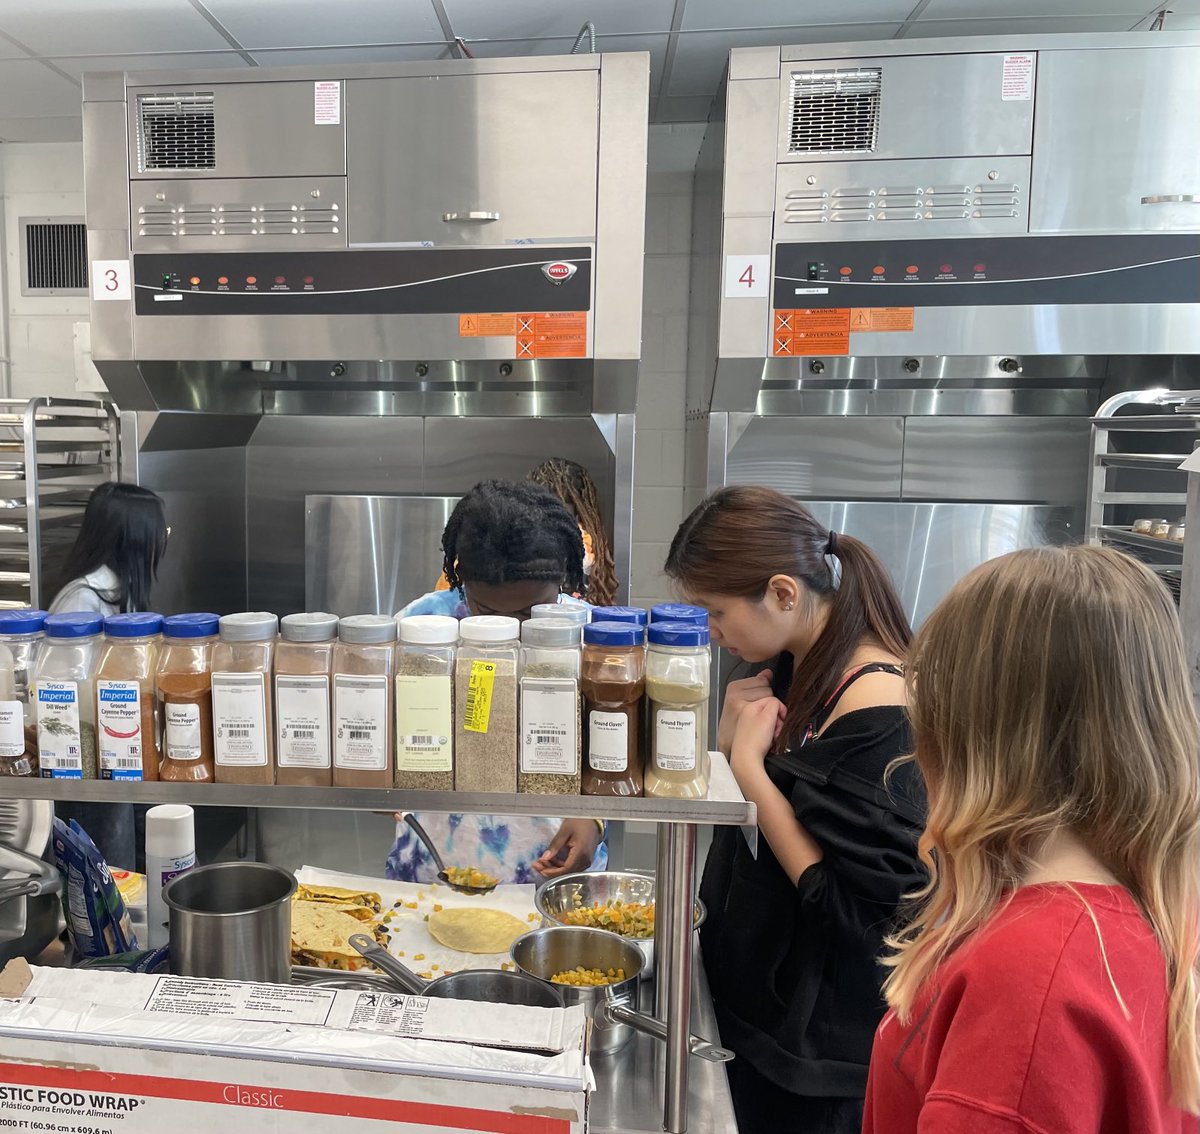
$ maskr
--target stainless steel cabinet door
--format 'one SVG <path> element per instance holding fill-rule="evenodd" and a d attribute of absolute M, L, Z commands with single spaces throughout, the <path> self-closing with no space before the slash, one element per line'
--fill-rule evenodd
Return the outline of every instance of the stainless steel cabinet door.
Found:
<path fill-rule="evenodd" d="M 595 236 L 599 79 L 595 70 L 351 80 L 347 85 L 347 152 L 349 171 L 349 232 L 351 245 L 430 242 L 439 245 L 494 245 L 514 242 L 587 240 Z"/>
<path fill-rule="evenodd" d="M 1200 49 L 1182 46 L 1177 48 L 1128 48 L 1105 50 L 1043 52 L 1040 56 L 1031 202 L 1031 232 L 1081 232 L 1197 231 L 1200 220 Z"/>

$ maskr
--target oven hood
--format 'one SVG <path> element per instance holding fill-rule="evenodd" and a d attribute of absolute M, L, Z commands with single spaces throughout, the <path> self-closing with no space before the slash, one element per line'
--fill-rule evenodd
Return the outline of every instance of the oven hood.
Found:
<path fill-rule="evenodd" d="M 188 410 L 220 413 L 577 414 L 633 412 L 640 346 L 649 56 L 623 53 L 552 58 L 443 61 L 374 66 L 88 75 L 84 93 L 86 211 L 92 278 L 92 358 L 124 410 Z"/>
<path fill-rule="evenodd" d="M 696 167 L 695 243 L 699 326 L 692 338 L 692 368 L 703 372 L 703 386 L 688 400 L 692 409 L 767 413 L 803 389 L 874 389 L 892 383 L 920 388 L 949 378 L 985 388 L 1054 373 L 1053 359 L 1200 355 L 1200 65 L 1200 35 L 1158 34 L 942 39 L 734 50 Z"/>

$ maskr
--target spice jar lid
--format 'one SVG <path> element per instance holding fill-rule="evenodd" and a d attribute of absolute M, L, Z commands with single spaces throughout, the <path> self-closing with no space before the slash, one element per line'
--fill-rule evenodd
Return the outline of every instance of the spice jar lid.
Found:
<path fill-rule="evenodd" d="M 164 621 L 164 633 L 166 637 L 191 639 L 217 635 L 220 618 L 216 613 L 200 612 L 168 616 Z"/>
<path fill-rule="evenodd" d="M 397 636 L 397 625 L 393 617 L 382 615 L 356 615 L 343 618 L 339 625 L 339 637 L 343 642 L 351 644 L 386 644 L 394 642 Z"/>
<path fill-rule="evenodd" d="M 459 627 L 461 638 L 465 641 L 479 643 L 491 643 L 511 641 L 519 638 L 520 622 L 514 617 L 487 615 L 469 617 L 461 620 Z"/>
<path fill-rule="evenodd" d="M 145 612 L 133 612 L 113 615 L 104 619 L 104 631 L 109 637 L 124 638 L 135 638 L 152 636 L 161 633 L 164 620 L 160 614 Z"/>
<path fill-rule="evenodd" d="M 639 646 L 643 644 L 644 632 L 639 625 L 626 622 L 605 622 L 593 621 L 583 628 L 583 639 L 585 644 L 616 646 Z"/>
<path fill-rule="evenodd" d="M 649 624 L 648 637 L 650 645 L 677 646 L 681 647 L 696 646 L 708 646 L 710 638 L 708 626 L 690 622 L 660 622 Z"/>
<path fill-rule="evenodd" d="M 569 620 L 574 624 L 580 626 L 586 625 L 591 619 L 592 607 L 584 603 L 569 601 L 557 603 L 538 604 L 531 608 L 531 619 L 556 618 Z"/>
<path fill-rule="evenodd" d="M 220 635 L 223 640 L 233 642 L 259 642 L 273 639 L 278 634 L 278 618 L 272 612 L 244 612 L 221 616 L 219 625 Z"/>
<path fill-rule="evenodd" d="M 100 633 L 104 621 L 99 614 L 84 612 L 70 612 L 50 615 L 45 620 L 44 628 L 48 637 L 66 639 L 87 637 Z"/>
<path fill-rule="evenodd" d="M 287 614 L 280 621 L 280 633 L 285 640 L 293 642 L 324 642 L 332 640 L 338 635 L 339 620 L 336 615 L 323 612 Z"/>
<path fill-rule="evenodd" d="M 0 611 L 0 635 L 40 633 L 43 629 L 45 621 L 48 616 L 47 612 L 42 610 L 21 610 Z"/>
<path fill-rule="evenodd" d="M 692 605 L 664 603 L 653 606 L 650 612 L 650 622 L 672 622 L 693 623 L 708 626 L 708 613 L 706 609 Z"/>
<path fill-rule="evenodd" d="M 581 639 L 582 626 L 567 618 L 547 618 L 529 619 L 521 625 L 521 641 L 527 645 L 546 647 L 578 647 Z"/>
<path fill-rule="evenodd" d="M 415 615 L 398 620 L 398 631 L 401 642 L 414 644 L 435 645 L 455 645 L 459 638 L 459 621 L 453 617 L 433 615 Z"/>
<path fill-rule="evenodd" d="M 649 618 L 648 612 L 641 608 L 623 606 L 595 607 L 592 616 L 593 620 L 599 622 L 608 622 L 627 623 L 639 626 L 645 627 Z"/>

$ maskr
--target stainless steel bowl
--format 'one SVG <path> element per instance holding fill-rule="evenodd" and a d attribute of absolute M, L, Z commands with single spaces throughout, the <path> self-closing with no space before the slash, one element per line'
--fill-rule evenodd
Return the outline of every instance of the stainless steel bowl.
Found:
<path fill-rule="evenodd" d="M 542 915 L 544 925 L 565 925 L 562 915 L 573 908 L 616 900 L 628 902 L 655 902 L 655 875 L 650 872 L 624 871 L 597 871 L 566 875 L 541 883 L 535 894 L 535 909 Z M 623 938 L 639 948 L 644 958 L 642 974 L 645 978 L 654 972 L 654 938 Z M 698 930 L 707 916 L 703 903 L 697 898 L 694 905 L 693 927 Z"/>

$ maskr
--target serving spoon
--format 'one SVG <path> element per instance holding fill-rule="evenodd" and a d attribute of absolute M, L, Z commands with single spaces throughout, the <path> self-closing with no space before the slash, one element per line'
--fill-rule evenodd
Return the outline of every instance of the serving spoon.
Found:
<path fill-rule="evenodd" d="M 410 827 L 427 850 L 438 868 L 437 878 L 456 892 L 481 895 L 492 892 L 498 884 L 498 879 L 489 884 L 475 886 L 454 882 L 449 875 L 446 865 L 439 851 L 423 827 L 411 812 L 400 812 L 398 817 Z"/>

